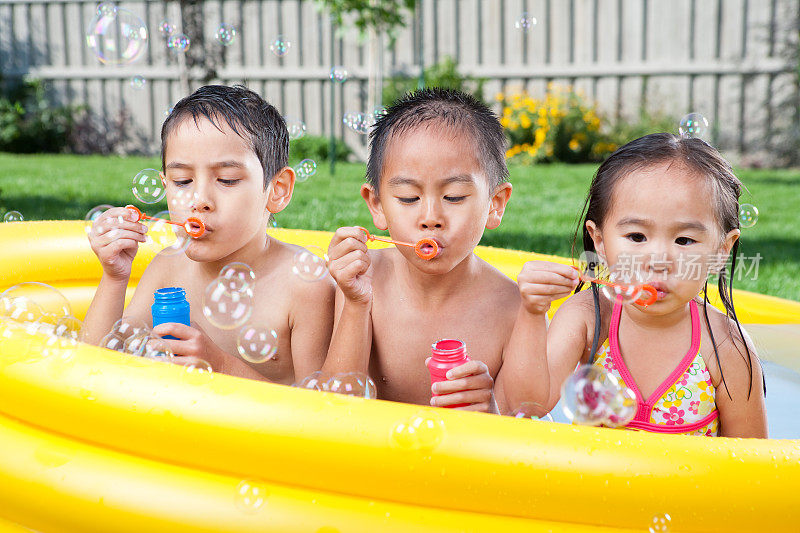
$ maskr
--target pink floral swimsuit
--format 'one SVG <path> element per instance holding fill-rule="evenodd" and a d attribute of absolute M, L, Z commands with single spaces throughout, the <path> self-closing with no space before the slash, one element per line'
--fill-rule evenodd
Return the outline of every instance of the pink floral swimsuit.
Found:
<path fill-rule="evenodd" d="M 593 364 L 609 372 L 626 384 L 636 395 L 638 406 L 636 416 L 625 428 L 661 433 L 698 435 L 703 436 L 717 436 L 719 423 L 715 400 L 715 388 L 700 351 L 701 329 L 698 309 L 695 301 L 690 301 L 690 308 L 692 328 L 692 339 L 690 348 L 677 367 L 646 401 L 642 396 L 624 362 L 620 352 L 618 334 L 622 308 L 621 302 L 617 301 L 614 307 L 608 338 L 597 351 Z"/>

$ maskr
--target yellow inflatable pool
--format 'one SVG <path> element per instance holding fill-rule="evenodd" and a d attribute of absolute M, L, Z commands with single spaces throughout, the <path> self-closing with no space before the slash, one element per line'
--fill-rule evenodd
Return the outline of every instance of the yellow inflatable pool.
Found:
<path fill-rule="evenodd" d="M 0 531 L 84 532 L 275 532 L 622 531 L 647 531 L 654 516 L 670 515 L 669 531 L 796 531 L 800 522 L 800 440 L 747 440 L 669 436 L 557 424 L 367 400 L 209 374 L 188 373 L 182 368 L 82 345 L 71 358 L 46 357 L 36 350 L 38 334 L 15 334 L 0 340 Z M 79 222 L 0 224 L 0 290 L 21 281 L 41 281 L 57 287 L 71 302 L 76 315 L 84 314 L 101 271 Z M 745 324 L 767 333 L 757 335 L 769 353 L 789 362 L 800 327 L 800 304 L 742 292 L 735 295 Z M 512 277 L 533 254 L 482 248 L 479 253 Z M 326 246 L 331 234 L 274 229 L 276 237 L 300 244 Z M 137 277 L 149 259 L 144 253 L 136 262 Z"/>

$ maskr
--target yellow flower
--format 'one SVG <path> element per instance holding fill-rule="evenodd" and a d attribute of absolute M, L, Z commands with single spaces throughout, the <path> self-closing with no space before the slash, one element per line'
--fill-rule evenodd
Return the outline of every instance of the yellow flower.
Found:
<path fill-rule="evenodd" d="M 540 128 L 538 129 L 537 129 L 534 135 L 534 140 L 535 144 L 537 144 L 541 145 L 544 141 L 546 136 L 546 132 L 542 129 Z"/>
<path fill-rule="evenodd" d="M 510 121 L 508 117 L 504 115 L 500 120 L 501 126 L 504 126 L 502 127 L 506 128 L 510 125 L 509 124 Z"/>
<path fill-rule="evenodd" d="M 571 139 L 568 145 L 570 150 L 574 152 L 578 151 L 580 147 L 580 144 L 575 138 Z"/>
<path fill-rule="evenodd" d="M 513 154 L 513 149 L 508 149 L 505 154 L 505 157 L 508 159 L 512 157 L 513 157 L 514 153 Z"/>
<path fill-rule="evenodd" d="M 519 121 L 522 128 L 524 129 L 528 129 L 531 125 L 531 121 L 529 117 L 526 113 L 521 113 L 519 117 Z"/>
<path fill-rule="evenodd" d="M 502 92 L 498 92 L 495 97 L 496 101 L 498 101 L 499 102 L 504 100 L 504 95 Z"/>

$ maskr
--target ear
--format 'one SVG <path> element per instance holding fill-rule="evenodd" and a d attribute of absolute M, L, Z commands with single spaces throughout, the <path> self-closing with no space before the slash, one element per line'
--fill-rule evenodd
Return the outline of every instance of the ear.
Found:
<path fill-rule="evenodd" d="M 267 210 L 271 213 L 277 213 L 283 210 L 289 203 L 292 197 L 295 183 L 295 173 L 293 169 L 289 167 L 283 167 L 272 179 L 267 188 Z"/>
<path fill-rule="evenodd" d="M 365 201 L 373 219 L 373 223 L 378 230 L 388 230 L 388 225 L 386 219 L 377 191 L 369 184 L 364 183 L 361 188 L 361 196 Z"/>
<path fill-rule="evenodd" d="M 712 262 L 709 269 L 709 273 L 716 274 L 720 272 L 725 266 L 730 253 L 734 245 L 739 238 L 741 233 L 739 229 L 737 228 L 728 232 L 725 236 L 719 248 L 718 248 L 716 256 Z"/>
<path fill-rule="evenodd" d="M 497 186 L 490 199 L 490 208 L 489 213 L 485 227 L 488 229 L 495 229 L 500 225 L 508 202 L 512 193 L 512 185 L 506 182 Z"/>
<path fill-rule="evenodd" d="M 594 221 L 588 219 L 585 224 L 588 232 L 594 244 L 594 247 L 597 254 L 601 261 L 607 264 L 603 241 L 601 232 Z"/>

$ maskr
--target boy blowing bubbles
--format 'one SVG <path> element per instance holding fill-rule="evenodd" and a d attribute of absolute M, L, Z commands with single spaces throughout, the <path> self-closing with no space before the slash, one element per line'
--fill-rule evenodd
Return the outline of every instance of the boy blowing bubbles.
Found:
<path fill-rule="evenodd" d="M 293 256 L 299 248 L 266 235 L 270 214 L 283 210 L 291 200 L 296 174 L 287 166 L 289 141 L 284 121 L 276 109 L 246 87 L 206 86 L 178 102 L 162 127 L 162 161 L 171 219 L 182 221 L 193 215 L 203 222 L 207 231 L 199 238 L 192 239 L 184 255 L 158 254 L 145 270 L 127 309 L 123 309 L 132 263 L 140 242 L 145 242 L 146 228 L 129 209 L 111 208 L 96 220 L 88 238 L 102 265 L 103 275 L 83 325 L 89 342 L 97 343 L 123 314 L 152 324 L 150 307 L 155 289 L 173 286 L 183 287 L 190 305 L 192 326 L 172 323 L 156 326 L 154 333 L 179 339 L 167 341 L 175 355 L 197 357 L 208 361 L 215 371 L 289 384 L 321 368 L 332 332 L 334 285 L 330 279 L 310 284 L 291 274 Z M 243 262 L 252 267 L 256 276 L 251 324 L 270 327 L 278 333 L 278 357 L 255 366 L 235 356 L 237 330 L 220 330 L 208 322 L 201 311 L 204 288 L 217 277 L 221 267 L 232 262 Z"/>
<path fill-rule="evenodd" d="M 367 250 L 365 233 L 356 227 L 339 228 L 329 246 L 330 271 L 337 284 L 334 334 L 323 370 L 326 374 L 348 371 L 368 372 L 376 381 L 379 398 L 438 406 L 469 404 L 461 409 L 508 412 L 526 400 L 546 404 L 549 383 L 546 361 L 525 358 L 531 343 L 544 342 L 544 326 L 524 310 L 517 284 L 472 253 L 486 230 L 498 227 L 512 191 L 505 162 L 505 136 L 496 116 L 483 104 L 468 95 L 452 90 L 426 89 L 407 94 L 380 119 L 372 131 L 366 183 L 360 189 L 377 229 L 388 230 L 394 240 L 414 243 L 426 237 L 435 240 L 441 250 L 432 260 L 423 260 L 407 247 Z M 450 371 L 447 381 L 431 385 L 425 362 L 433 342 L 447 337 L 464 341 L 473 360 Z"/>

